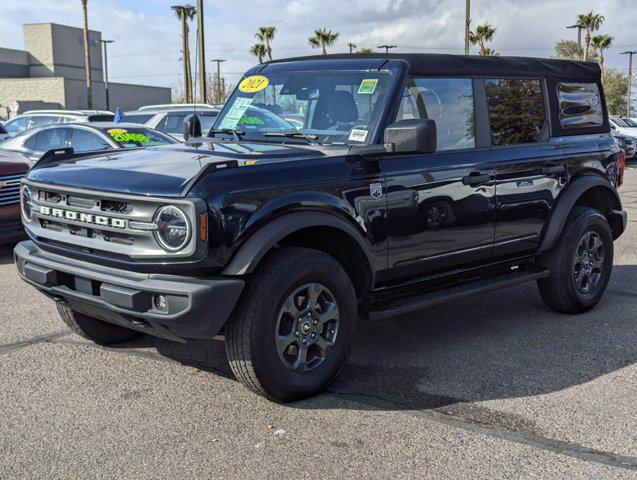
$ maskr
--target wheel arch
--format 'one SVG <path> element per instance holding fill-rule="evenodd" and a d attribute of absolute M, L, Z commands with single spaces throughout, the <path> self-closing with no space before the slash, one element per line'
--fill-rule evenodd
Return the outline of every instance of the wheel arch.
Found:
<path fill-rule="evenodd" d="M 575 179 L 557 199 L 556 205 L 545 230 L 539 252 L 544 252 L 550 250 L 559 238 L 563 230 L 572 209 L 577 206 L 584 206 L 599 210 L 608 220 L 615 239 L 619 237 L 625 228 L 621 213 L 621 201 L 615 189 L 606 179 L 594 174 L 586 174 Z"/>

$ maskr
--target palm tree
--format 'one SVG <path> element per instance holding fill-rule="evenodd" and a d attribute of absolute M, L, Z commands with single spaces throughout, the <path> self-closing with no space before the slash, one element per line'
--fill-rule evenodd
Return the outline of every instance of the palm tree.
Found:
<path fill-rule="evenodd" d="M 274 38 L 277 30 L 276 26 L 270 26 L 266 27 L 259 27 L 259 31 L 255 35 L 259 42 L 265 46 L 265 51 L 268 61 L 272 61 L 272 50 L 270 45 Z"/>
<path fill-rule="evenodd" d="M 484 49 L 484 51 L 483 55 L 486 56 L 500 56 L 500 54 L 494 49 L 488 47 Z"/>
<path fill-rule="evenodd" d="M 475 32 L 470 30 L 469 35 L 469 39 L 472 45 L 478 44 L 480 48 L 479 54 L 483 56 L 488 55 L 491 50 L 485 47 L 485 43 L 491 41 L 497 29 L 486 22 L 485 24 L 477 26 Z"/>
<path fill-rule="evenodd" d="M 249 51 L 250 53 L 258 58 L 258 63 L 262 65 L 264 57 L 267 53 L 267 47 L 262 43 L 257 43 L 251 47 Z"/>
<path fill-rule="evenodd" d="M 577 25 L 579 27 L 586 30 L 584 56 L 583 60 L 588 62 L 588 57 L 589 49 L 591 41 L 591 32 L 598 30 L 603 23 L 605 19 L 604 15 L 597 14 L 592 11 L 589 12 L 578 16 Z"/>
<path fill-rule="evenodd" d="M 313 36 L 308 39 L 310 45 L 314 48 L 322 48 L 322 54 L 325 55 L 327 54 L 327 47 L 332 46 L 339 37 L 340 33 L 329 30 L 323 28 L 321 29 L 316 29 Z"/>
<path fill-rule="evenodd" d="M 171 7 L 182 24 L 182 44 L 184 68 L 184 81 L 186 102 L 190 103 L 193 101 L 192 90 L 192 78 L 190 61 L 189 38 L 189 27 L 188 22 L 194 19 L 196 13 L 196 8 L 191 5 L 180 5 Z"/>
<path fill-rule="evenodd" d="M 603 74 L 604 71 L 604 50 L 608 49 L 612 44 L 614 40 L 612 36 L 607 34 L 603 34 L 592 37 L 592 45 L 595 52 L 599 51 L 599 63 Z"/>
<path fill-rule="evenodd" d="M 352 42 L 348 42 L 349 53 L 352 54 L 357 47 L 357 45 L 356 44 Z"/>

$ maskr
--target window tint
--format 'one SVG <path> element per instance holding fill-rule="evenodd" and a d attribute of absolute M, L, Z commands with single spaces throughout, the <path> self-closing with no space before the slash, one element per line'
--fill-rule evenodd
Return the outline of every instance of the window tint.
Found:
<path fill-rule="evenodd" d="M 168 133 L 176 133 L 181 134 L 183 131 L 183 123 L 188 114 L 184 113 L 179 114 L 168 114 L 167 116 L 166 127 L 164 131 Z"/>
<path fill-rule="evenodd" d="M 404 92 L 398 114 L 397 120 L 410 119 L 432 119 L 437 123 L 437 150 L 450 150 L 470 148 L 475 148 L 475 124 L 472 79 L 450 78 L 415 78 L 409 80 Z"/>
<path fill-rule="evenodd" d="M 95 133 L 87 130 L 76 128 L 72 128 L 71 145 L 74 149 L 75 152 L 80 152 L 95 151 L 111 149 L 112 147 L 107 141 Z"/>
<path fill-rule="evenodd" d="M 485 81 L 487 97 L 492 140 L 492 145 L 504 145 L 533 143 L 539 140 L 546 119 L 541 84 L 539 80 L 516 79 L 488 79 Z"/>
<path fill-rule="evenodd" d="M 560 123 L 563 128 L 575 128 L 601 126 L 603 123 L 603 117 L 602 106 L 598 86 L 593 83 L 559 83 L 557 86 L 557 91 L 559 106 Z"/>
<path fill-rule="evenodd" d="M 35 150 L 38 151 L 45 152 L 51 149 L 62 148 L 66 146 L 66 140 L 68 128 L 50 128 L 40 132 L 36 135 L 35 146 Z"/>

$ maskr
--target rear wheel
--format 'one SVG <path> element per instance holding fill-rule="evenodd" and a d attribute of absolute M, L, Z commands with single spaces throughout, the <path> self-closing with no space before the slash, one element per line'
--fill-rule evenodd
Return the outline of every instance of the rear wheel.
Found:
<path fill-rule="evenodd" d="M 613 261 L 613 237 L 607 219 L 596 210 L 578 207 L 572 213 L 558 242 L 544 260 L 544 266 L 550 269 L 550 277 L 538 281 L 540 293 L 545 303 L 554 310 L 565 313 L 580 313 L 591 309 L 598 303 L 606 289 L 612 271 Z"/>
<path fill-rule="evenodd" d="M 304 248 L 283 248 L 272 253 L 249 281 L 247 288 L 226 330 L 226 349 L 229 363 L 236 377 L 247 387 L 257 393 L 278 401 L 291 401 L 305 398 L 320 392 L 334 380 L 345 364 L 349 352 L 357 315 L 357 300 L 351 281 L 339 262 L 323 252 Z"/>
<path fill-rule="evenodd" d="M 61 302 L 57 302 L 57 308 L 60 316 L 67 326 L 71 328 L 73 332 L 100 345 L 107 345 L 121 343 L 134 340 L 143 335 L 142 333 L 116 325 L 105 322 L 73 310 L 69 308 Z"/>

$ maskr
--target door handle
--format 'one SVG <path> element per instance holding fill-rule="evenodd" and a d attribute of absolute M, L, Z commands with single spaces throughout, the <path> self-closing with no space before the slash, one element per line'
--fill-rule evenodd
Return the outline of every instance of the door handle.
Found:
<path fill-rule="evenodd" d="M 479 172 L 472 172 L 471 174 L 462 178 L 462 182 L 464 185 L 475 186 L 486 183 L 492 180 L 494 180 L 494 176 L 490 174 L 482 174 Z"/>
<path fill-rule="evenodd" d="M 566 170 L 565 165 L 557 166 L 551 165 L 540 168 L 540 173 L 543 175 L 561 174 L 564 174 Z"/>

